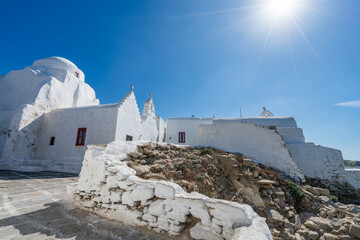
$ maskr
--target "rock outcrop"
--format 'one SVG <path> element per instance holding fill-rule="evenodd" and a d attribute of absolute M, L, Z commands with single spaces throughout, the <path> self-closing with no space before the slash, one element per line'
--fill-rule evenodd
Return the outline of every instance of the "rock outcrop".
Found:
<path fill-rule="evenodd" d="M 159 232 L 163 232 L 173 236 L 187 234 L 194 239 L 257 239 L 272 239 L 270 232 L 264 220 L 248 205 L 235 202 L 211 198 L 196 192 L 188 193 L 175 182 L 153 179 L 147 180 L 136 176 L 137 172 L 143 174 L 147 172 L 148 168 L 138 166 L 134 168 L 129 167 L 125 161 L 133 159 L 145 159 L 147 155 L 143 153 L 153 154 L 162 150 L 167 151 L 181 152 L 184 147 L 171 145 L 159 145 L 153 142 L 148 143 L 142 142 L 114 142 L 106 146 L 90 146 L 86 152 L 82 170 L 77 185 L 69 187 L 67 200 L 81 207 L 106 217 L 133 225 L 144 226 Z"/>

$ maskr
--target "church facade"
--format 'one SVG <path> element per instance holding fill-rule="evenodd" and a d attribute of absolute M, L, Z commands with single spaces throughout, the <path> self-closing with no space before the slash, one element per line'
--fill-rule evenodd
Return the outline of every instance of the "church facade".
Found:
<path fill-rule="evenodd" d="M 138 140 L 163 141 L 166 133 L 166 125 L 163 119 L 155 114 L 155 106 L 151 96 L 146 100 L 142 113 L 140 113 L 132 86 L 130 91 L 119 103 L 100 105 L 91 87 L 85 83 L 83 73 L 71 62 L 62 58 L 52 57 L 37 61 L 31 66 L 19 71 L 15 71 L 0 79 L 1 90 L 8 90 L 3 93 L 6 97 L 1 99 L 0 119 L 1 123 L 0 148 L 0 168 L 27 171 L 42 171 L 46 170 L 70 172 L 80 172 L 83 158 L 87 145 L 94 144 L 105 144 L 115 141 L 129 141 Z M 20 85 L 25 91 L 19 94 L 17 90 Z M 23 85 L 27 85 L 31 88 L 27 90 Z M 11 101 L 16 97 L 17 104 Z M 16 91 L 8 91 L 12 89 Z"/>

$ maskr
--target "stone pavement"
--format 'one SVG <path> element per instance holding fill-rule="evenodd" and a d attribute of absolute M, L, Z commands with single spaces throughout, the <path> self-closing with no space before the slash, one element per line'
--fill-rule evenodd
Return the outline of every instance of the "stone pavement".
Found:
<path fill-rule="evenodd" d="M 77 181 L 77 176 L 72 174 L 48 172 L 27 173 L 11 171 L 0 170 L 0 239 L 4 240 L 17 239 L 80 239 L 120 239 L 127 240 L 134 239 L 138 240 L 147 239 L 161 240 L 170 238 L 145 229 L 132 227 L 116 222 L 105 219 L 85 211 L 78 209 L 73 209 L 61 202 L 66 190 L 66 185 Z"/>

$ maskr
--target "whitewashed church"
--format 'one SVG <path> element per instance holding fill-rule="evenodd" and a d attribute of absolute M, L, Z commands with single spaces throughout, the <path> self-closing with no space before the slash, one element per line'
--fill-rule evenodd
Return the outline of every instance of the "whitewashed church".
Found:
<path fill-rule="evenodd" d="M 71 62 L 61 57 L 52 57 L 36 61 L 32 65 L 22 70 L 10 72 L 5 76 L 0 76 L 0 169 L 8 169 L 24 171 L 58 171 L 79 173 L 87 145 L 96 144 L 107 144 L 114 141 L 126 141 L 145 140 L 197 146 L 208 146 L 231 152 L 239 152 L 254 160 L 282 171 L 291 177 L 303 181 L 307 177 L 347 182 L 360 190 L 360 171 L 346 171 L 341 151 L 306 142 L 302 129 L 298 127 L 294 117 L 276 117 L 265 109 L 259 117 L 219 119 L 215 118 L 169 118 L 166 123 L 161 117 L 155 115 L 155 108 L 151 93 L 144 105 L 142 113 L 140 113 L 132 86 L 129 92 L 119 103 L 100 105 L 93 89 L 86 83 L 84 73 Z"/>
<path fill-rule="evenodd" d="M 164 120 L 160 117 L 155 115 L 155 109 L 153 100 L 151 96 L 145 102 L 142 114 L 140 113 L 132 86 L 129 92 L 119 103 L 100 105 L 95 96 L 95 92 L 85 81 L 85 77 L 82 71 L 71 62 L 63 58 L 57 57 L 52 57 L 41 60 L 35 61 L 33 65 L 22 70 L 12 72 L 0 78 L 0 163 L 0 168 L 28 171 L 35 171 L 46 170 L 72 172 L 80 172 L 82 161 L 87 145 L 92 144 L 105 144 L 115 141 L 128 140 L 126 141 L 139 140 L 164 141 L 166 126 Z"/>

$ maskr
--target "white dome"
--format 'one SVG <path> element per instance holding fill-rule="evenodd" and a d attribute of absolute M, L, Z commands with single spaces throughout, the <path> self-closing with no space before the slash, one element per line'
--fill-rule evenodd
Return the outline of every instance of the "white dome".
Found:
<path fill-rule="evenodd" d="M 33 63 L 33 66 L 35 66 L 47 68 L 55 68 L 67 70 L 76 69 L 78 69 L 76 65 L 70 61 L 64 58 L 58 57 L 49 57 L 47 58 L 38 60 Z"/>
<path fill-rule="evenodd" d="M 35 66 L 42 69 L 61 69 L 71 73 L 81 80 L 84 81 L 84 76 L 83 72 L 79 69 L 78 69 L 76 65 L 70 61 L 64 58 L 60 57 L 49 57 L 47 58 L 38 60 L 33 63 L 33 66 Z"/>

